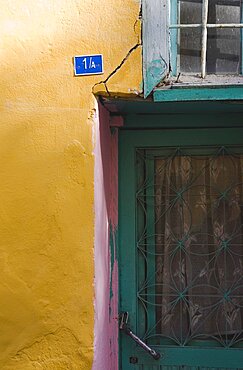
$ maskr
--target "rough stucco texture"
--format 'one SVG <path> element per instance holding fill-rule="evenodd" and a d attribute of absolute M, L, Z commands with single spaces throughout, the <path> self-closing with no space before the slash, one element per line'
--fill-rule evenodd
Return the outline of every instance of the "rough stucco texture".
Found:
<path fill-rule="evenodd" d="M 108 78 L 135 45 L 139 43 L 139 32 L 136 21 L 139 13 L 139 2 L 135 0 L 34 0 L 7 0 L 1 3 L 0 25 L 1 39 L 0 44 L 1 60 L 0 83 L 0 161 L 0 302 L 0 368 L 4 370 L 55 369 L 90 369 L 93 361 L 94 339 L 94 160 L 93 152 L 94 116 L 95 103 L 92 92 L 94 85 L 107 79 L 109 91 L 119 94 L 127 94 L 138 91 L 141 82 L 140 53 L 139 45 L 112 76 Z M 73 77 L 72 56 L 89 53 L 104 53 L 105 71 L 104 76 Z M 95 85 L 101 91 L 105 84 Z"/>

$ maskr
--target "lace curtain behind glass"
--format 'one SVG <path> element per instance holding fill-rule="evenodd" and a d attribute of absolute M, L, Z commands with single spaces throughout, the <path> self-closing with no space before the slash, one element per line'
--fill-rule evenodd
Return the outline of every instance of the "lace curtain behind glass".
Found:
<path fill-rule="evenodd" d="M 196 340 L 209 339 L 220 345 L 231 346 L 242 340 L 243 326 L 243 236 L 242 228 L 243 220 L 242 208 L 243 204 L 243 156 L 233 154 L 222 147 L 213 156 L 189 155 L 177 152 L 168 158 L 159 157 L 155 158 L 155 217 L 156 249 L 156 333 L 172 340 L 179 345 L 187 345 Z"/>

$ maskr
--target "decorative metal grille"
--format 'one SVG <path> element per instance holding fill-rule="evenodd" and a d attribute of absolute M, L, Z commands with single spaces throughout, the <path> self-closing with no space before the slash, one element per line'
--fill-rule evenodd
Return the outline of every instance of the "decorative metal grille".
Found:
<path fill-rule="evenodd" d="M 137 209 L 137 282 L 138 326 L 141 336 L 149 343 L 182 346 L 237 347 L 243 346 L 243 154 L 243 147 L 233 147 L 169 148 L 137 150 L 137 191 L 136 195 Z"/>

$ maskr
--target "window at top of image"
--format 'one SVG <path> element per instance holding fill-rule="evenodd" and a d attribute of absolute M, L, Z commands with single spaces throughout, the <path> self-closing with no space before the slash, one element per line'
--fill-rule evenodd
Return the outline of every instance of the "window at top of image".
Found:
<path fill-rule="evenodd" d="M 204 78 L 208 75 L 242 75 L 243 71 L 242 60 L 243 13 L 242 8 L 242 0 L 171 0 L 170 13 L 170 35 L 171 57 L 171 66 L 173 75 L 178 75 L 178 73 L 199 75 Z"/>

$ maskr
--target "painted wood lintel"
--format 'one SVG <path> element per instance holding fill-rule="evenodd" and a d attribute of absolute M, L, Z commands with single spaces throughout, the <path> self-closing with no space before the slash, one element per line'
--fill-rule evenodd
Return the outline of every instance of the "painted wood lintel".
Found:
<path fill-rule="evenodd" d="M 243 100 L 243 86 L 239 86 L 231 87 L 223 86 L 225 87 L 197 88 L 193 87 L 189 88 L 182 88 L 160 89 L 156 89 L 153 94 L 154 102 L 171 102 L 176 101 L 174 102 L 185 101 L 210 101 L 215 100 L 213 101 L 239 100 Z"/>

